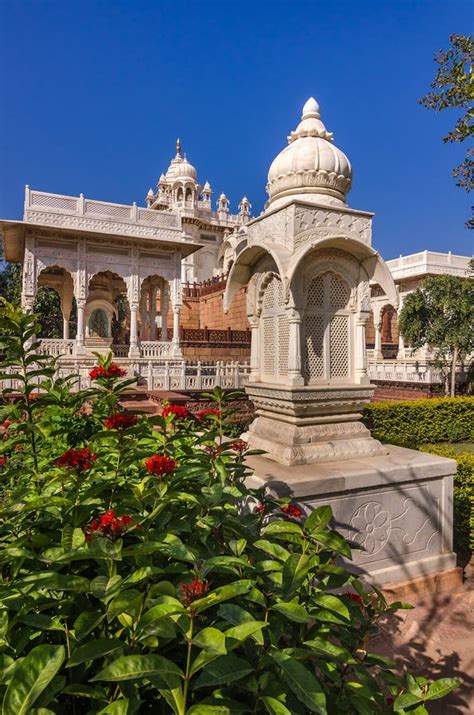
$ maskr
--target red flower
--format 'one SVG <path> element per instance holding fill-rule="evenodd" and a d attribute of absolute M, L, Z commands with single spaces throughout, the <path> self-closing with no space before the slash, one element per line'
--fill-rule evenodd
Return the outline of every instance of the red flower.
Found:
<path fill-rule="evenodd" d="M 2 423 L 2 427 L 5 429 L 7 429 L 11 424 L 11 422 L 7 420 L 6 420 Z"/>
<path fill-rule="evenodd" d="M 56 466 L 63 468 L 75 469 L 82 472 L 89 470 L 96 459 L 96 455 L 91 452 L 88 448 L 81 448 L 77 449 L 71 449 L 67 451 L 61 456 L 55 460 Z"/>
<path fill-rule="evenodd" d="M 281 511 L 288 515 L 289 516 L 291 516 L 295 518 L 299 518 L 303 515 L 303 511 L 298 507 L 294 505 L 293 506 L 292 504 L 281 507 Z"/>
<path fill-rule="evenodd" d="M 138 423 L 138 418 L 136 415 L 129 413 L 124 412 L 112 414 L 105 419 L 104 426 L 108 429 L 122 430 L 133 426 Z"/>
<path fill-rule="evenodd" d="M 257 513 L 261 513 L 265 511 L 266 507 L 266 506 L 262 504 L 263 505 L 259 505 L 254 508 L 254 512 Z"/>
<path fill-rule="evenodd" d="M 248 447 L 248 443 L 245 441 L 240 439 L 232 442 L 226 445 L 228 449 L 231 449 L 237 452 L 242 456 L 245 451 L 247 451 Z"/>
<path fill-rule="evenodd" d="M 193 602 L 201 598 L 207 594 L 209 589 L 208 582 L 195 578 L 192 582 L 179 584 L 180 598 L 182 602 L 185 606 L 189 606 Z"/>
<path fill-rule="evenodd" d="M 162 476 L 166 474 L 170 474 L 175 471 L 177 464 L 174 459 L 165 455 L 156 454 L 144 460 L 148 471 L 155 476 Z"/>
<path fill-rule="evenodd" d="M 126 376 L 127 372 L 123 369 L 119 367 L 116 363 L 112 362 L 107 368 L 103 366 L 96 366 L 90 371 L 89 376 L 91 380 L 108 379 L 122 377 Z"/>
<path fill-rule="evenodd" d="M 212 459 L 216 459 L 222 452 L 224 448 L 222 446 L 218 446 L 207 445 L 204 449 L 211 458 Z"/>
<path fill-rule="evenodd" d="M 2 467 L 7 463 L 7 459 L 4 457 L 0 457 L 0 467 Z"/>
<path fill-rule="evenodd" d="M 113 540 L 120 537 L 126 531 L 128 526 L 132 523 L 132 519 L 130 516 L 126 515 L 118 517 L 113 510 L 107 510 L 101 517 L 93 519 L 84 529 L 85 537 L 87 541 L 91 541 L 92 537 L 96 534 Z"/>
<path fill-rule="evenodd" d="M 183 420 L 189 418 L 190 414 L 187 408 L 183 406 L 170 404 L 164 407 L 161 414 L 162 417 L 166 417 L 170 415 L 173 415 L 175 419 L 179 420 Z"/>
<path fill-rule="evenodd" d="M 361 605 L 365 605 L 364 604 L 363 598 L 358 594 L 353 592 L 349 592 L 345 594 L 345 595 L 353 601 Z"/>
<path fill-rule="evenodd" d="M 199 421 L 203 421 L 205 419 L 210 416 L 214 416 L 220 419 L 221 415 L 221 411 L 215 408 L 206 408 L 196 413 L 196 417 Z"/>

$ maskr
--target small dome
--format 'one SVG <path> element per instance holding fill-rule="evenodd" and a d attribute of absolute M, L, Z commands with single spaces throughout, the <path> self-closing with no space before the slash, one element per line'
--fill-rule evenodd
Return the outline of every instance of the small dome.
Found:
<path fill-rule="evenodd" d="M 179 179 L 191 179 L 195 181 L 197 176 L 197 172 L 194 166 L 187 161 L 186 154 L 181 158 L 181 146 L 178 138 L 176 146 L 176 154 L 174 158 L 171 162 L 166 173 L 166 181 L 173 181 Z"/>
<path fill-rule="evenodd" d="M 288 146 L 280 152 L 271 164 L 268 175 L 267 191 L 270 196 L 268 206 L 275 207 L 275 202 L 282 203 L 282 199 L 297 196 L 302 200 L 332 203 L 335 198 L 338 203 L 343 202 L 351 187 L 352 173 L 351 165 L 345 154 L 333 144 L 333 135 L 326 128 L 320 117 L 319 105 L 312 97 L 304 104 L 301 121 L 296 129 L 288 136 Z"/>
<path fill-rule="evenodd" d="M 211 192 L 211 187 L 208 181 L 206 179 L 205 185 L 204 183 L 203 191 L 207 192 Z"/>

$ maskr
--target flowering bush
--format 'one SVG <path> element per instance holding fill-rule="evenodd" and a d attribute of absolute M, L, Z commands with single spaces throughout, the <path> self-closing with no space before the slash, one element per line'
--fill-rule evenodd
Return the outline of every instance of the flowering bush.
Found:
<path fill-rule="evenodd" d="M 331 509 L 322 506 L 305 516 L 299 506 L 246 487 L 245 447 L 226 446 L 220 415 L 198 423 L 175 412 L 104 429 L 105 422 L 119 412 L 119 398 L 131 380 L 110 372 L 111 360 L 99 361 L 97 386 L 88 391 L 71 392 L 71 381 L 56 379 L 54 360 L 34 353 L 35 318 L 5 305 L 0 312 L 0 345 L 6 366 L 22 388 L 15 401 L 0 408 L 0 419 L 11 417 L 16 426 L 0 440 L 2 497 L 0 508 L 0 685 L 3 715 L 67 713 L 213 715 L 263 713 L 278 715 L 427 712 L 423 704 L 450 691 L 456 681 L 399 678 L 391 662 L 370 652 L 369 641 L 377 629 L 377 619 L 389 608 L 380 593 L 366 593 L 360 581 L 346 569 L 339 557 L 351 557 L 348 543 L 330 527 Z M 223 393 L 215 390 L 216 410 L 223 412 Z M 255 513 L 251 503 L 266 506 Z"/>

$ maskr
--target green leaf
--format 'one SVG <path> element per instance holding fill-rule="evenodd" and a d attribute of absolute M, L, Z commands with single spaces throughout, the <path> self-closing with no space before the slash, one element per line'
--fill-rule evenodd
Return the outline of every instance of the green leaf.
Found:
<path fill-rule="evenodd" d="M 33 573 L 23 579 L 23 583 L 28 583 L 33 582 L 35 587 L 50 590 L 65 591 L 90 592 L 90 583 L 88 579 L 80 576 L 65 575 L 52 572 L 39 575 Z"/>
<path fill-rule="evenodd" d="M 169 679 L 176 680 L 179 684 L 179 678 L 183 677 L 184 675 L 180 668 L 168 659 L 158 655 L 134 655 L 130 656 L 122 656 L 106 667 L 91 679 L 91 682 L 103 680 L 111 682 L 120 682 L 130 680 L 139 679 L 157 675 Z"/>
<path fill-rule="evenodd" d="M 264 696 L 262 699 L 267 711 L 271 715 L 292 715 L 291 711 L 281 702 L 275 698 L 268 696 Z"/>
<path fill-rule="evenodd" d="M 195 684 L 195 688 L 223 685 L 242 679 L 254 671 L 253 666 L 245 660 L 232 654 L 220 657 L 212 663 L 206 666 L 198 678 Z"/>
<path fill-rule="evenodd" d="M 75 634 L 76 640 L 82 640 L 93 630 L 97 627 L 106 615 L 96 611 L 85 611 L 80 614 L 74 622 L 73 626 Z"/>
<path fill-rule="evenodd" d="M 144 630 L 148 630 L 156 624 L 161 619 L 174 615 L 186 615 L 186 610 L 184 606 L 175 599 L 171 599 L 177 603 L 162 603 L 154 606 L 144 613 L 139 623 L 140 628 Z"/>
<path fill-rule="evenodd" d="M 349 558 L 351 557 L 351 548 L 344 538 L 339 534 L 331 530 L 320 531 L 316 530 L 311 534 L 311 538 L 327 547 L 328 548 L 335 551 L 340 554 Z"/>
<path fill-rule="evenodd" d="M 256 541 L 254 545 L 257 549 L 261 550 L 269 554 L 278 560 L 285 562 L 290 556 L 290 552 L 283 547 L 270 541 L 261 539 Z"/>
<path fill-rule="evenodd" d="M 63 663 L 65 655 L 65 650 L 63 646 L 41 645 L 33 648 L 29 653 L 17 666 L 14 670 L 8 687 L 5 694 L 2 707 L 2 715 L 25 715 L 54 677 Z"/>
<path fill-rule="evenodd" d="M 196 704 L 198 705 L 193 705 L 190 709 L 186 711 L 186 715 L 231 715 L 232 711 L 227 706 L 223 705 L 218 705 Z"/>
<path fill-rule="evenodd" d="M 100 638 L 92 641 L 81 646 L 73 651 L 67 664 L 67 668 L 72 667 L 84 662 L 97 659 L 116 651 L 124 648 L 124 642 L 114 639 Z"/>
<path fill-rule="evenodd" d="M 82 529 L 77 527 L 75 528 L 71 525 L 66 525 L 63 529 L 61 541 L 62 546 L 65 552 L 67 552 L 80 548 L 85 542 L 85 537 L 84 533 Z"/>
<path fill-rule="evenodd" d="M 347 663 L 354 663 L 355 661 L 350 652 L 345 648 L 320 637 L 316 637 L 303 643 L 310 648 L 314 649 L 330 658 L 340 659 Z"/>
<path fill-rule="evenodd" d="M 312 672 L 299 662 L 285 653 L 277 651 L 275 651 L 270 655 L 281 669 L 283 677 L 288 685 L 300 702 L 304 704 L 310 712 L 315 712 L 323 715 L 327 715 L 326 702 L 326 698 L 321 685 Z"/>
<path fill-rule="evenodd" d="M 308 531 L 312 532 L 317 529 L 320 529 L 326 526 L 333 516 L 331 506 L 320 506 L 312 511 L 304 523 L 304 529 Z"/>
<path fill-rule="evenodd" d="M 294 522 L 286 521 L 273 521 L 263 528 L 261 533 L 267 535 L 267 534 L 278 535 L 292 534 L 300 536 L 303 536 L 303 532 L 300 526 Z"/>
<path fill-rule="evenodd" d="M 98 715 L 131 715 L 131 713 L 136 712 L 136 708 L 131 707 L 131 701 L 127 699 L 121 699 L 113 702 L 109 704 L 98 712 Z"/>
<path fill-rule="evenodd" d="M 192 640 L 193 645 L 194 645 L 205 650 L 221 654 L 225 654 L 226 650 L 225 635 L 218 629 L 212 627 L 208 627 L 203 629 L 194 636 Z"/>
<path fill-rule="evenodd" d="M 313 603 L 315 603 L 319 606 L 333 612 L 342 617 L 348 620 L 350 619 L 349 611 L 346 605 L 337 597 L 330 594 L 317 594 L 313 599 Z"/>
<path fill-rule="evenodd" d="M 395 700 L 393 707 L 394 711 L 400 710 L 404 710 L 409 707 L 416 704 L 422 702 L 422 698 L 409 692 L 406 692 L 399 695 Z"/>
<path fill-rule="evenodd" d="M 217 604 L 248 592 L 252 587 L 254 583 L 250 580 L 239 580 L 227 585 L 220 587 L 209 593 L 203 598 L 193 602 L 192 607 L 195 612 L 199 613 Z"/>
<path fill-rule="evenodd" d="M 80 683 L 78 684 L 71 684 L 62 689 L 62 694 L 69 694 L 77 697 L 81 697 L 99 700 L 107 700 L 107 691 L 99 686 L 92 686 Z"/>
<path fill-rule="evenodd" d="M 310 620 L 310 616 L 304 607 L 295 601 L 291 601 L 289 602 L 280 602 L 272 605 L 272 610 L 276 611 L 280 613 L 290 620 L 299 623 L 306 623 Z"/>
<path fill-rule="evenodd" d="M 245 640 L 250 637 L 254 637 L 257 632 L 260 636 L 262 630 L 269 625 L 267 622 L 261 621 L 251 621 L 234 626 L 224 632 L 224 637 L 225 635 L 227 649 L 229 650 L 236 647 Z M 234 644 L 227 642 L 229 641 L 235 641 Z M 254 638 L 257 642 L 261 642 L 261 641 Z"/>
<path fill-rule="evenodd" d="M 284 565 L 282 575 L 282 585 L 287 597 L 292 595 L 301 585 L 305 580 L 311 566 L 311 558 L 307 555 L 304 554 L 292 553 Z"/>
<path fill-rule="evenodd" d="M 432 700 L 437 699 L 443 697 L 456 688 L 460 685 L 460 681 L 456 679 L 450 678 L 442 678 L 433 682 L 429 687 L 427 693 L 425 697 L 426 700 Z"/>

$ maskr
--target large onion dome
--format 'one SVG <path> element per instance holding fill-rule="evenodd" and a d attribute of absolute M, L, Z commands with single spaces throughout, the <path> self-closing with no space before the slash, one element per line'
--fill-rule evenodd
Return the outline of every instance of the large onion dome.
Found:
<path fill-rule="evenodd" d="M 268 175 L 267 191 L 269 195 L 268 207 L 275 208 L 285 203 L 288 197 L 297 197 L 306 202 L 337 204 L 344 203 L 345 198 L 351 187 L 352 171 L 350 163 L 345 154 L 333 144 L 333 134 L 328 132 L 320 116 L 319 105 L 312 96 L 303 107 L 301 122 L 288 138 L 288 146 L 280 152 L 271 164 Z"/>

